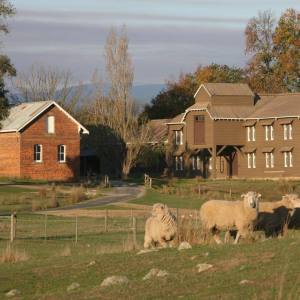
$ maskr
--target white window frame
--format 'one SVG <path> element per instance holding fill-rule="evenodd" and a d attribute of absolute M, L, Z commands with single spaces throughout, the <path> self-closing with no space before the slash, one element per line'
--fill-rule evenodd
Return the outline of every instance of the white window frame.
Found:
<path fill-rule="evenodd" d="M 65 163 L 66 161 L 66 145 L 60 144 L 62 145 L 58 145 L 58 162 L 61 163 Z M 61 159 L 62 157 L 63 154 L 63 159 Z M 63 152 L 62 150 L 63 148 Z"/>
<path fill-rule="evenodd" d="M 293 139 L 292 134 L 292 125 L 291 123 L 289 124 L 285 124 L 283 125 L 284 135 L 284 140 L 291 140 Z"/>
<path fill-rule="evenodd" d="M 274 139 L 274 129 L 273 125 L 265 125 L 265 140 L 268 141 L 270 140 L 271 141 L 275 140 Z"/>
<path fill-rule="evenodd" d="M 46 122 L 47 132 L 49 134 L 54 134 L 55 132 L 55 116 L 47 116 Z"/>
<path fill-rule="evenodd" d="M 175 130 L 175 145 L 183 145 L 183 131 L 181 130 Z"/>
<path fill-rule="evenodd" d="M 35 144 L 34 147 L 34 162 L 39 163 L 43 162 L 43 148 L 41 144 Z M 39 159 L 37 158 L 39 155 Z M 36 148 L 40 147 L 39 148 L 39 149 Z"/>
<path fill-rule="evenodd" d="M 252 168 L 256 168 L 256 153 L 254 152 L 250 152 L 252 153 L 247 153 L 247 164 L 249 169 Z"/>
<path fill-rule="evenodd" d="M 285 151 L 284 154 L 284 167 L 293 167 L 293 156 L 292 151 Z"/>
<path fill-rule="evenodd" d="M 265 167 L 268 168 L 274 168 L 274 153 L 272 152 L 266 152 L 265 155 Z"/>
<path fill-rule="evenodd" d="M 250 141 L 255 141 L 256 139 L 255 134 L 256 136 L 256 131 L 255 126 L 247 126 L 247 139 L 248 143 Z"/>

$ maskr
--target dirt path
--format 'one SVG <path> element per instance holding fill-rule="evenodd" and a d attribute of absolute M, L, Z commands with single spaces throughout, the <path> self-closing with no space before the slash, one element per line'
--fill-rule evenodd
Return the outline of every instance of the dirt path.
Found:
<path fill-rule="evenodd" d="M 140 186 L 132 185 L 120 185 L 112 188 L 108 194 L 99 198 L 82 202 L 72 205 L 67 206 L 60 208 L 50 209 L 46 212 L 63 211 L 67 211 L 74 210 L 91 208 L 104 205 L 112 204 L 120 202 L 124 202 L 138 198 L 143 196 L 145 192 L 144 187 Z"/>

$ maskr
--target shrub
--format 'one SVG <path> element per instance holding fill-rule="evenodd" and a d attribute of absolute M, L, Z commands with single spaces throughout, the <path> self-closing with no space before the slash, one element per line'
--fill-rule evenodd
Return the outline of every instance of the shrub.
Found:
<path fill-rule="evenodd" d="M 20 251 L 16 249 L 10 244 L 8 244 L 6 248 L 2 251 L 0 258 L 0 261 L 3 263 L 13 263 L 25 261 L 29 259 L 29 255 L 24 251 L 26 250 Z"/>
<path fill-rule="evenodd" d="M 87 200 L 88 197 L 87 196 L 85 190 L 82 186 L 78 187 L 73 187 L 71 191 L 71 202 L 73 203 L 77 203 L 82 201 Z"/>

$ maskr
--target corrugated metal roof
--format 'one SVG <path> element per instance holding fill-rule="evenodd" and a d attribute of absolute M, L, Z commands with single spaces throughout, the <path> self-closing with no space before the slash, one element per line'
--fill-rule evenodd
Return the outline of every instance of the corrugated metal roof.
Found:
<path fill-rule="evenodd" d="M 7 131 L 17 131 L 21 128 L 27 123 L 53 103 L 53 101 L 39 101 L 41 102 L 37 102 L 23 103 L 19 105 L 12 107 L 10 110 L 9 116 L 4 120 L 1 123 L 1 128 L 0 132 Z"/>
<path fill-rule="evenodd" d="M 82 129 L 83 133 L 89 134 L 88 130 L 84 127 L 68 113 L 54 101 L 42 101 L 38 102 L 29 102 L 20 104 L 10 108 L 9 116 L 4 120 L 1 121 L 1 127 L 0 132 L 16 132 L 21 130 L 28 124 L 32 121 L 42 113 L 49 107 L 53 105 L 57 107 L 63 112 L 74 122 Z"/>
<path fill-rule="evenodd" d="M 166 123 L 168 124 L 177 123 L 181 123 L 183 122 L 183 118 L 185 114 L 186 113 L 182 113 L 176 116 L 172 119 L 171 119 Z"/>
<path fill-rule="evenodd" d="M 167 136 L 168 132 L 166 123 L 170 121 L 170 119 L 153 119 L 155 120 L 150 120 L 149 124 L 152 131 L 151 142 L 154 143 L 159 143 L 164 142 L 167 138 Z"/>

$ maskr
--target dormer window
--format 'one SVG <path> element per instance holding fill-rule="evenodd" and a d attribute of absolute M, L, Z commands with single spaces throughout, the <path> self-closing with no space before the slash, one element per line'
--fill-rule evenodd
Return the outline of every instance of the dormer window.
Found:
<path fill-rule="evenodd" d="M 175 133 L 175 145 L 183 145 L 183 131 L 181 130 L 176 130 Z"/>
<path fill-rule="evenodd" d="M 250 126 L 246 127 L 247 129 L 247 141 L 255 141 L 255 137 L 256 133 L 255 126 Z"/>
<path fill-rule="evenodd" d="M 48 134 L 54 134 L 55 132 L 55 117 L 53 116 L 47 116 L 46 123 L 46 127 L 47 127 L 46 129 Z"/>

